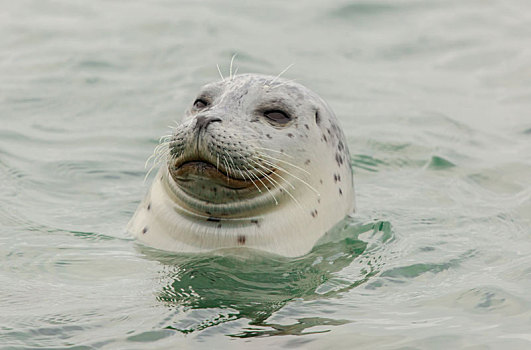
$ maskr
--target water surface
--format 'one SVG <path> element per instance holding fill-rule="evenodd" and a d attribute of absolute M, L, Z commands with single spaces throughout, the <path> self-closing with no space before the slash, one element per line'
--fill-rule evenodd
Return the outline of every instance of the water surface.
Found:
<path fill-rule="evenodd" d="M 525 0 L 369 1 L 242 2 L 232 1 L 30 1 L 0 2 L 0 347 L 7 349 L 131 349 L 289 347 L 293 348 L 442 349 L 527 349 L 531 347 L 531 21 L 531 4 Z M 284 76 L 298 81 L 319 93 L 334 109 L 348 137 L 357 190 L 357 214 L 340 223 L 309 255 L 290 260 L 251 252 L 245 258 L 221 254 L 173 255 L 138 246 L 123 230 L 146 190 L 144 163 L 161 137 L 182 114 L 202 84 L 218 79 L 216 64 L 226 73 L 233 53 L 240 72 L 275 74 L 296 63 Z"/>

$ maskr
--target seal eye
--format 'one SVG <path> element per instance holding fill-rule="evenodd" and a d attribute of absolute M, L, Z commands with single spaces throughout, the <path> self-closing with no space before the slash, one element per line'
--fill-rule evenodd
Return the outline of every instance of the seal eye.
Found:
<path fill-rule="evenodd" d="M 205 100 L 201 99 L 196 99 L 193 105 L 193 107 L 197 109 L 201 109 L 205 108 L 208 104 Z"/>
<path fill-rule="evenodd" d="M 283 124 L 285 124 L 291 120 L 291 119 L 285 112 L 278 110 L 271 110 L 273 111 L 268 111 L 264 113 L 264 116 L 270 120 L 276 123 Z"/>

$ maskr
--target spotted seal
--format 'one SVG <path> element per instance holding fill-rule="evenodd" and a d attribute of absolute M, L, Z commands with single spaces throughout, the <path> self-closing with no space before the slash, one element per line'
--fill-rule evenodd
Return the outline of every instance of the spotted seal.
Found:
<path fill-rule="evenodd" d="M 319 96 L 300 84 L 276 77 L 254 74 L 240 74 L 204 86 L 178 126 L 162 141 L 156 152 L 163 163 L 149 191 L 128 224 L 128 231 L 140 241 L 152 247 L 174 252 L 199 252 L 232 247 L 247 247 L 285 256 L 298 256 L 309 252 L 317 240 L 336 223 L 354 210 L 354 188 L 349 152 L 344 135 L 333 112 Z"/>

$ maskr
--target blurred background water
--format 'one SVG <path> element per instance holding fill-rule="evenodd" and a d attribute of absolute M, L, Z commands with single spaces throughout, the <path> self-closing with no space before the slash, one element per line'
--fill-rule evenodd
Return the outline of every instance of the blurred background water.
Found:
<path fill-rule="evenodd" d="M 109 349 L 242 348 L 427 349 L 530 349 L 531 343 L 531 3 L 526 0 L 497 0 L 251 1 L 132 1 L 0 0 L 0 348 L 5 349 Z M 295 260 L 257 254 L 237 257 L 210 254 L 191 256 L 171 255 L 138 246 L 123 230 L 146 189 L 144 163 L 168 126 L 180 118 L 202 84 L 218 79 L 216 63 L 226 72 L 231 56 L 236 53 L 239 72 L 255 72 L 275 75 L 292 63 L 296 64 L 284 75 L 311 88 L 328 101 L 340 119 L 348 139 L 356 181 L 358 214 L 342 222 L 309 254 Z"/>

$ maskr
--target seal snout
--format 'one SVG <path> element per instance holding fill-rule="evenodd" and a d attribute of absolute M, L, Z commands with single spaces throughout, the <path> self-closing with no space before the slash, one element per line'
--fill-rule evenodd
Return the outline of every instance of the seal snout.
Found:
<path fill-rule="evenodd" d="M 209 124 L 215 122 L 219 122 L 223 121 L 221 119 L 217 117 L 203 116 L 197 116 L 196 119 L 196 123 L 194 129 L 194 130 L 198 131 L 202 129 L 206 129 Z"/>

